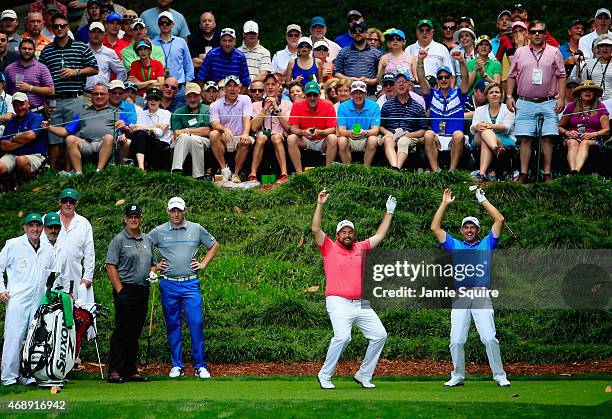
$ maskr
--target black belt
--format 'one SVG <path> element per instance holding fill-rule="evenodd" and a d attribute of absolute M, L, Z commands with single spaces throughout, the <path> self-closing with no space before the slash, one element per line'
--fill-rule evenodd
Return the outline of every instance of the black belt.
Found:
<path fill-rule="evenodd" d="M 554 96 L 550 96 L 539 98 L 529 98 L 521 96 L 519 96 L 519 99 L 527 101 L 536 103 L 540 103 L 554 99 L 556 98 Z"/>
<path fill-rule="evenodd" d="M 71 94 L 60 94 L 52 96 L 52 99 L 64 99 L 77 98 L 81 96 L 83 94 L 81 93 L 73 93 Z"/>

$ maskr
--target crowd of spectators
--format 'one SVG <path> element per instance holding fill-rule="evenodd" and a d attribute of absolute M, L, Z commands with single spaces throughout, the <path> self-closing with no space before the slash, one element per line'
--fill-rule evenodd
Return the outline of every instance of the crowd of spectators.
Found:
<path fill-rule="evenodd" d="M 609 136 L 609 112 L 612 107 L 612 39 L 610 9 L 599 8 L 590 21 L 569 20 L 566 43 L 559 45 L 542 20 L 529 20 L 526 8 L 519 4 L 498 13 L 494 37 L 479 33 L 472 18 L 447 16 L 438 24 L 424 16 L 409 32 L 393 27 L 382 30 L 368 26 L 366 17 L 356 9 L 346 13 L 347 30 L 333 40 L 328 37 L 325 17 L 313 16 L 307 29 L 289 21 L 285 32 L 286 46 L 273 54 L 259 42 L 260 26 L 251 19 L 240 28 L 220 27 L 210 10 L 202 13 L 192 33 L 182 13 L 172 8 L 172 0 L 158 0 L 157 6 L 139 13 L 107 0 L 68 3 L 58 0 L 39 0 L 29 5 L 24 32 L 18 35 L 20 18 L 14 10 L 3 10 L 0 19 L 0 176 L 23 182 L 47 166 L 62 176 L 81 175 L 85 161 L 92 161 L 100 171 L 108 164 L 133 164 L 141 169 L 184 171 L 199 179 L 213 179 L 216 174 L 233 183 L 258 180 L 264 167 L 276 169 L 279 183 L 304 170 L 304 159 L 328 165 L 362 159 L 365 166 L 383 164 L 398 170 L 422 168 L 430 171 L 468 169 L 478 181 L 499 179 L 502 163 L 510 164 L 510 176 L 524 184 L 539 176 L 534 169 L 534 153 L 543 160 L 542 180 L 553 182 L 553 154 L 566 155 L 567 163 L 556 171 L 575 175 L 584 169 L 591 149 L 602 149 Z"/>

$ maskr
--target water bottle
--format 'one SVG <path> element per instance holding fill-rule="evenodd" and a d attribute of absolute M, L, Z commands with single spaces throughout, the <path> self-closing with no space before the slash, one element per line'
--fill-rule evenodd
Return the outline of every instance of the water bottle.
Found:
<path fill-rule="evenodd" d="M 446 123 L 445 121 L 441 121 L 439 124 L 439 135 L 441 136 L 445 136 L 446 134 Z"/>

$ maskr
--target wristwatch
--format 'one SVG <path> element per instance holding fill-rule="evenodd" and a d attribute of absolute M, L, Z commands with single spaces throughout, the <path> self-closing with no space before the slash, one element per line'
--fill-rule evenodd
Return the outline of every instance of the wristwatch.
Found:
<path fill-rule="evenodd" d="M 80 76 L 81 70 L 80 69 L 76 69 L 76 76 Z"/>

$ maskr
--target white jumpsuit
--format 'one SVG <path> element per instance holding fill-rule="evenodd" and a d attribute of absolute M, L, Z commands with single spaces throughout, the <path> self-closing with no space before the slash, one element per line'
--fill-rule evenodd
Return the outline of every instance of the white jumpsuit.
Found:
<path fill-rule="evenodd" d="M 3 385 L 14 384 L 19 377 L 19 366 L 21 348 L 29 325 L 37 309 L 46 288 L 46 281 L 50 273 L 54 268 L 54 250 L 49 244 L 41 241 L 39 249 L 35 251 L 25 235 L 8 240 L 0 253 L 0 275 L 7 272 L 8 282 L 5 287 L 4 280 L 0 280 L 0 292 L 9 291 L 9 299 L 6 307 L 2 361 L 1 381 Z"/>

